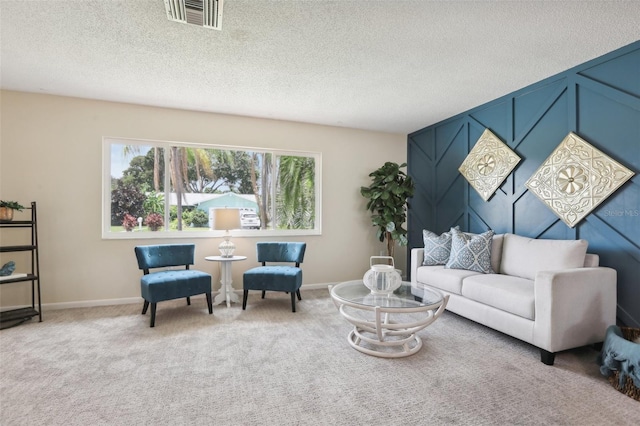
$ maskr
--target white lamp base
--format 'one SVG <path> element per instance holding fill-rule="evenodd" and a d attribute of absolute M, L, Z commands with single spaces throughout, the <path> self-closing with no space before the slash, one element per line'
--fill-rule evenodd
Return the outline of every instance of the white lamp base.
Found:
<path fill-rule="evenodd" d="M 233 257 L 233 254 L 235 250 L 235 244 L 230 241 L 230 235 L 225 235 L 224 240 L 220 243 L 219 248 L 221 255 L 221 257 L 225 257 L 228 258 Z"/>

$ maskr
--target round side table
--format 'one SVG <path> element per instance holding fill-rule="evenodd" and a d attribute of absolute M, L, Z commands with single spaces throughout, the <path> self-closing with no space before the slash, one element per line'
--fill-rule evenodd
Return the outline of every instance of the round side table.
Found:
<path fill-rule="evenodd" d="M 232 286 L 232 271 L 231 264 L 235 261 L 242 261 L 248 258 L 245 256 L 233 256 L 229 257 L 217 256 L 207 256 L 204 260 L 211 261 L 220 262 L 221 266 L 220 282 L 221 286 L 219 294 L 214 299 L 214 304 L 219 304 L 226 301 L 227 307 L 230 307 L 231 302 L 239 303 L 239 296 L 234 292 L 234 288 Z"/>

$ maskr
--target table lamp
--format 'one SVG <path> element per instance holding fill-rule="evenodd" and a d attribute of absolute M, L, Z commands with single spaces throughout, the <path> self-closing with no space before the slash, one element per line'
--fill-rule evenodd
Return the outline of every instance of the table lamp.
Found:
<path fill-rule="evenodd" d="M 219 248 L 222 257 L 232 257 L 236 246 L 230 241 L 230 230 L 240 228 L 241 224 L 240 219 L 240 209 L 234 208 L 219 208 L 214 210 L 212 228 L 215 230 L 224 230 L 225 232 L 224 240 L 220 243 Z"/>

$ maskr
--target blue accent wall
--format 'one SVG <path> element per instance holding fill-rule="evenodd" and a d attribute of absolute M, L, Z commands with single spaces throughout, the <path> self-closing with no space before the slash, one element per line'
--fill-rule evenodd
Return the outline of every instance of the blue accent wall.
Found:
<path fill-rule="evenodd" d="M 589 243 L 589 252 L 599 254 L 601 265 L 615 268 L 618 273 L 618 319 L 628 326 L 640 327 L 640 58 L 640 40 L 615 51 L 490 102 L 408 135 L 408 173 L 415 180 L 416 188 L 408 213 L 409 249 L 422 246 L 422 228 L 440 233 L 458 224 L 465 231 L 481 232 L 491 228 L 498 233 L 508 232 L 535 238 L 586 239 Z M 637 174 L 573 228 L 568 227 L 532 193 L 527 190 L 524 184 L 569 132 L 573 132 Z M 457 170 L 486 127 L 519 154 L 522 160 L 488 202 L 484 201 Z"/>

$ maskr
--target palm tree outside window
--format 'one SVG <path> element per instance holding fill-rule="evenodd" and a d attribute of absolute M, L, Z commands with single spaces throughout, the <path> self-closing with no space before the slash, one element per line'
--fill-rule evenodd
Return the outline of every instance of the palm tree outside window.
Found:
<path fill-rule="evenodd" d="M 312 235 L 321 233 L 319 219 L 320 195 L 319 186 L 321 157 L 320 153 L 276 150 L 259 150 L 239 147 L 113 138 L 104 138 L 103 145 L 104 180 L 103 187 L 103 238 L 129 238 L 134 237 L 149 238 L 170 236 L 183 232 L 191 232 L 190 236 L 209 236 L 211 209 L 226 207 L 238 208 L 244 213 L 255 213 L 259 219 L 259 227 L 254 224 L 242 232 L 253 233 Z M 140 224 L 133 232 L 126 232 L 123 222 L 125 215 L 137 217 Z"/>

